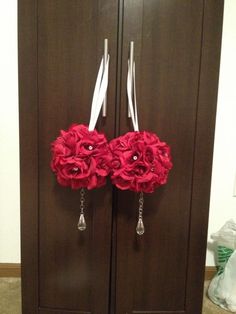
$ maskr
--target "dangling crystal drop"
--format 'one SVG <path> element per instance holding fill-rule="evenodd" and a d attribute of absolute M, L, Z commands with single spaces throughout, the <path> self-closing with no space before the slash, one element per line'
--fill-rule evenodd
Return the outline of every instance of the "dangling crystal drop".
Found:
<path fill-rule="evenodd" d="M 136 228 L 136 231 L 138 235 L 143 235 L 145 231 L 144 224 L 142 218 L 139 218 L 138 221 Z"/>
<path fill-rule="evenodd" d="M 145 229 L 143 221 L 143 209 L 144 201 L 143 192 L 140 193 L 139 202 L 139 213 L 138 220 L 136 228 L 136 231 L 138 235 L 143 235 L 145 231 Z"/>
<path fill-rule="evenodd" d="M 80 192 L 80 215 L 79 220 L 77 225 L 78 229 L 78 230 L 83 231 L 85 230 L 87 226 L 86 223 L 84 215 L 84 211 L 85 205 L 84 206 L 85 200 L 85 190 L 82 188 Z"/>
<path fill-rule="evenodd" d="M 86 223 L 85 218 L 83 213 L 81 213 L 80 216 L 78 223 L 78 228 L 80 231 L 84 231 L 86 228 Z"/>

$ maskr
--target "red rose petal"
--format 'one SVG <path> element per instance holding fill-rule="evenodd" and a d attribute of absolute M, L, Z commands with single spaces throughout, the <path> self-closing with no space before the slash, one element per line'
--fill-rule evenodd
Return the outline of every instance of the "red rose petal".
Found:
<path fill-rule="evenodd" d="M 63 130 L 60 131 L 60 135 L 51 145 L 52 158 L 51 163 L 51 169 L 56 175 L 58 183 L 63 186 L 69 186 L 73 189 L 86 188 L 91 189 L 103 186 L 106 182 L 106 178 L 109 174 L 110 170 L 110 163 L 112 158 L 109 146 L 105 135 L 96 131 L 89 131 L 87 126 L 84 125 L 72 124 L 67 131 Z M 78 168 L 78 171 L 72 170 Z"/>
<path fill-rule="evenodd" d="M 136 132 L 129 132 L 124 135 L 112 140 L 110 143 L 110 148 L 112 153 L 111 170 L 111 177 L 112 183 L 122 190 L 131 190 L 137 192 L 153 193 L 154 189 L 167 182 L 168 174 L 172 166 L 170 151 L 170 147 L 165 142 L 161 142 L 157 135 L 146 131 L 140 132 L 134 131 Z M 131 158 L 136 155 L 136 158 Z M 117 167 L 118 163 L 120 167 Z"/>

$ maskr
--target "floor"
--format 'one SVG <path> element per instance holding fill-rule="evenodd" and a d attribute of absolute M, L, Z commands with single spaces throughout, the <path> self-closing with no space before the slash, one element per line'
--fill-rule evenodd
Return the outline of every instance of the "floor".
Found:
<path fill-rule="evenodd" d="M 21 302 L 20 283 L 20 279 L 18 278 L 0 278 L 0 314 L 21 314 Z"/>
<path fill-rule="evenodd" d="M 21 302 L 20 283 L 20 279 L 18 278 L 0 278 L 0 314 L 21 314 Z M 203 310 L 202 314 L 219 314 L 230 313 L 213 304 L 205 295 L 204 297 L 204 301 Z M 205 287 L 206 289 L 209 283 L 209 282 L 205 282 Z"/>

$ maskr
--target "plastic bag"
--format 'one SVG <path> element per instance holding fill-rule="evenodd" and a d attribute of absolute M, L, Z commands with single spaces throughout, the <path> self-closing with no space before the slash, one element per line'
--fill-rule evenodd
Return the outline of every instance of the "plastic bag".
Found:
<path fill-rule="evenodd" d="M 236 312 L 236 223 L 232 220 L 230 220 L 216 233 L 211 236 L 217 243 L 217 266 L 218 270 L 216 275 L 211 282 L 208 291 L 208 295 L 211 300 L 218 305 L 227 310 L 234 312 Z"/>
<path fill-rule="evenodd" d="M 234 250 L 236 249 L 236 224 L 232 218 L 231 220 L 227 221 L 223 227 L 217 232 L 211 235 L 211 238 L 216 241 L 218 245 L 224 246 L 228 248 L 230 248 Z"/>

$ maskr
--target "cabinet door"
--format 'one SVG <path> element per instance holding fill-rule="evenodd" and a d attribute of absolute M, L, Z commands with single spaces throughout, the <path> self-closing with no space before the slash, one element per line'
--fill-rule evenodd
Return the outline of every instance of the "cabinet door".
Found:
<path fill-rule="evenodd" d="M 223 1 L 173 0 L 140 0 L 134 1 L 126 0 L 123 9 L 123 42 L 122 85 L 120 117 L 120 134 L 132 129 L 131 122 L 127 118 L 126 75 L 130 41 L 134 40 L 137 81 L 137 93 L 140 129 L 153 131 L 172 147 L 173 165 L 167 185 L 156 190 L 153 194 L 145 195 L 144 210 L 144 222 L 146 230 L 143 236 L 137 235 L 135 231 L 138 213 L 138 197 L 135 193 L 118 191 L 117 204 L 116 261 L 116 295 L 115 300 L 116 314 L 148 314 L 165 314 L 200 314 L 203 284 L 211 166 L 217 89 L 223 5 Z"/>
<path fill-rule="evenodd" d="M 113 137 L 115 92 L 117 37 L 117 0 L 88 0 L 84 1 L 74 0 L 30 0 L 19 0 L 20 107 L 21 155 L 21 192 L 22 226 L 22 280 L 23 314 L 41 313 L 46 314 L 58 313 L 62 314 L 71 313 L 83 314 L 96 313 L 108 313 L 110 264 L 112 195 L 110 185 L 92 192 L 87 192 L 85 213 L 87 225 L 87 230 L 83 232 L 78 231 L 77 226 L 79 216 L 80 192 L 59 186 L 50 168 L 50 144 L 58 135 L 60 129 L 66 129 L 73 123 L 88 123 L 94 86 L 98 69 L 103 52 L 103 38 L 109 38 L 109 51 L 112 56 L 110 64 L 110 84 L 108 94 L 108 111 L 106 119 L 100 118 L 98 129 L 106 132 L 109 138 Z"/>

